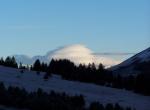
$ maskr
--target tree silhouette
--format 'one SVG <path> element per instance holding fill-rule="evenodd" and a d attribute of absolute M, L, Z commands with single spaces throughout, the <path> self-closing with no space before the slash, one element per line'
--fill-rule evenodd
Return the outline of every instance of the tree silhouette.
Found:
<path fill-rule="evenodd" d="M 37 59 L 33 65 L 33 70 L 35 71 L 39 71 L 37 72 L 41 71 L 41 64 L 39 59 Z"/>

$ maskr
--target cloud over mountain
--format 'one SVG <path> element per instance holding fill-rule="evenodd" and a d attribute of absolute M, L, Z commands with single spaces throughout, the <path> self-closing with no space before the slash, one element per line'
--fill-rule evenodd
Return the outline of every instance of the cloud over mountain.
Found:
<path fill-rule="evenodd" d="M 42 56 L 35 56 L 31 58 L 24 55 L 18 56 L 20 55 L 15 56 L 18 62 L 21 62 L 27 64 L 31 64 L 37 59 L 39 59 L 44 62 L 49 62 L 52 58 L 57 59 L 68 59 L 72 61 L 77 64 L 82 63 L 87 64 L 95 62 L 93 63 L 97 64 L 101 63 L 104 64 L 106 66 L 110 66 L 115 65 L 121 62 L 119 61 L 117 61 L 111 58 L 108 58 L 108 57 L 97 54 L 93 54 L 95 53 L 90 50 L 90 49 L 83 45 L 79 44 L 74 44 L 76 45 L 70 45 L 61 47 L 47 53 L 46 55 Z"/>

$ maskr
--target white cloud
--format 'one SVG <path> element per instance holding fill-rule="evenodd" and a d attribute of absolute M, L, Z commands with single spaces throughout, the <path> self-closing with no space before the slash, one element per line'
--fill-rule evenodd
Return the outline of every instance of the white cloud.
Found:
<path fill-rule="evenodd" d="M 35 56 L 31 58 L 26 57 L 23 55 L 19 56 L 19 55 L 16 56 L 17 62 L 21 62 L 27 64 L 32 64 L 36 59 L 40 59 L 43 62 L 49 62 L 52 58 L 57 59 L 68 59 L 72 61 L 76 64 L 82 63 L 88 65 L 86 64 L 93 63 L 93 62 L 97 65 L 101 63 L 105 65 L 107 67 L 109 67 L 117 64 L 121 62 L 105 56 L 104 55 L 94 54 L 90 49 L 85 46 L 80 44 L 75 44 L 77 45 L 70 45 L 58 48 L 54 50 L 49 52 L 44 56 Z"/>
<path fill-rule="evenodd" d="M 106 57 L 98 55 L 93 54 L 93 52 L 89 49 L 83 45 L 79 44 L 77 44 L 75 45 L 65 46 L 59 49 L 56 50 L 58 51 L 54 51 L 53 54 L 50 55 L 49 58 L 62 59 L 68 59 L 76 63 L 77 64 L 82 63 L 87 64 L 92 63 L 94 62 L 97 66 L 100 62 L 101 63 L 108 67 L 109 66 L 115 65 L 121 62 L 119 61 L 117 61 L 111 58 Z"/>

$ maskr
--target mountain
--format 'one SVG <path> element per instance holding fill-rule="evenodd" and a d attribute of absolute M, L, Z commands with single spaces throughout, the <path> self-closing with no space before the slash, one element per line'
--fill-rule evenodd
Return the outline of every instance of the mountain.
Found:
<path fill-rule="evenodd" d="M 97 54 L 96 54 L 90 50 L 90 49 L 83 45 L 79 44 L 74 44 L 76 45 L 71 45 L 60 47 L 54 50 L 47 52 L 48 53 L 42 56 L 38 55 L 33 57 L 29 57 L 25 55 L 14 55 L 18 63 L 21 62 L 24 64 L 32 64 L 36 59 L 40 59 L 40 61 L 45 62 L 47 62 L 48 63 L 52 58 L 57 59 L 68 59 L 72 61 L 76 64 L 82 63 L 87 64 L 92 63 L 94 62 L 97 66 L 99 63 L 103 63 L 105 66 L 109 66 L 108 67 L 119 63 L 120 62 L 113 59 Z"/>
<path fill-rule="evenodd" d="M 128 59 L 121 63 L 117 65 L 110 68 L 114 73 L 123 74 L 123 75 L 132 74 L 136 74 L 140 73 L 144 71 L 144 72 L 149 71 L 150 73 L 150 68 L 149 70 L 150 64 L 150 47 L 137 54 Z"/>

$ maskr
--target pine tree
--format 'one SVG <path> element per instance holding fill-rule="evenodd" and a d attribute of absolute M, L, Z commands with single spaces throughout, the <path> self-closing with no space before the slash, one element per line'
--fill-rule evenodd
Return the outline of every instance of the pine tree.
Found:
<path fill-rule="evenodd" d="M 41 64 L 39 59 L 37 59 L 33 65 L 33 70 L 39 72 L 41 71 Z"/>
<path fill-rule="evenodd" d="M 110 103 L 106 105 L 105 110 L 114 110 L 113 104 L 110 104 Z"/>
<path fill-rule="evenodd" d="M 99 72 L 103 72 L 104 70 L 104 65 L 103 64 L 99 64 L 98 69 Z"/>
<path fill-rule="evenodd" d="M 10 65 L 11 67 L 11 58 L 8 56 L 5 60 L 5 64 L 4 65 L 9 67 Z"/>
<path fill-rule="evenodd" d="M 104 106 L 98 102 L 94 102 L 90 104 L 89 110 L 104 110 Z"/>
<path fill-rule="evenodd" d="M 5 62 L 4 61 L 3 56 L 0 60 L 0 65 L 4 65 Z"/>
<path fill-rule="evenodd" d="M 14 56 L 11 58 L 11 62 L 12 64 L 11 65 L 13 66 L 11 67 L 18 68 L 18 65 Z"/>

